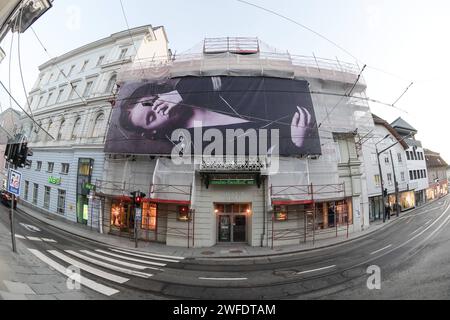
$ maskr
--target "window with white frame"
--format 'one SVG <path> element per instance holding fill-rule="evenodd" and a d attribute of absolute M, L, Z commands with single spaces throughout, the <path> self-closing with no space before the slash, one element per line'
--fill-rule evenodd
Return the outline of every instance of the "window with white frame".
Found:
<path fill-rule="evenodd" d="M 56 98 L 56 103 L 62 102 L 61 101 L 61 99 L 63 94 L 65 90 L 64 89 L 60 89 L 58 93 L 57 100 Z"/>
<path fill-rule="evenodd" d="M 51 104 L 51 100 L 53 96 L 53 92 L 50 92 L 47 99 L 46 106 L 52 105 Z"/>
<path fill-rule="evenodd" d="M 74 65 L 72 65 L 69 71 L 68 76 L 71 76 L 76 66 Z"/>
<path fill-rule="evenodd" d="M 80 135 L 81 125 L 81 119 L 82 118 L 78 117 L 75 122 L 72 130 L 71 139 L 73 140 L 77 139 Z"/>
<path fill-rule="evenodd" d="M 401 181 L 404 182 L 405 180 L 405 172 L 401 172 Z"/>
<path fill-rule="evenodd" d="M 88 64 L 89 64 L 89 60 L 85 60 L 81 69 L 80 72 L 81 73 L 85 71 Z"/>
<path fill-rule="evenodd" d="M 380 175 L 375 175 L 374 177 L 374 181 L 376 186 L 381 186 L 381 182 Z"/>
<path fill-rule="evenodd" d="M 128 48 L 123 48 L 120 53 L 119 58 L 119 60 L 121 60 L 125 59 L 126 55 L 128 52 Z"/>
<path fill-rule="evenodd" d="M 99 57 L 97 62 L 97 66 L 99 66 L 103 63 L 105 56 L 103 55 Z"/>
<path fill-rule="evenodd" d="M 391 185 L 393 184 L 392 174 L 390 173 L 388 173 L 387 176 L 388 184 Z"/>
<path fill-rule="evenodd" d="M 35 183 L 34 182 L 33 189 L 33 196 L 32 203 L 35 205 L 37 205 L 38 201 L 38 199 L 39 185 Z"/>
<path fill-rule="evenodd" d="M 402 155 L 403 154 L 399 153 L 397 154 L 398 158 L 398 162 L 401 163 L 403 162 Z"/>
<path fill-rule="evenodd" d="M 63 214 L 65 213 L 66 199 L 66 192 L 67 191 L 58 189 L 57 209 L 57 211 L 58 214 Z"/>
<path fill-rule="evenodd" d="M 95 138 L 102 136 L 102 134 L 104 126 L 105 117 L 104 113 L 100 113 L 96 118 L 94 125 L 92 137 Z"/>
<path fill-rule="evenodd" d="M 88 81 L 90 82 L 87 82 L 83 96 L 86 97 L 90 96 L 92 89 L 93 85 L 93 81 Z"/>
<path fill-rule="evenodd" d="M 69 95 L 69 98 L 67 99 L 71 100 L 75 98 L 76 98 L 77 95 L 76 92 L 78 85 L 76 84 L 72 84 L 72 89 Z"/>
<path fill-rule="evenodd" d="M 37 161 L 37 164 L 36 171 L 41 171 L 42 169 L 42 161 Z"/>
<path fill-rule="evenodd" d="M 58 128 L 57 140 L 61 140 L 62 139 L 63 131 L 65 123 L 65 121 L 63 118 L 60 123 L 59 130 Z"/>
<path fill-rule="evenodd" d="M 106 93 L 112 93 L 115 87 L 117 79 L 117 75 L 115 74 L 113 74 L 110 78 L 107 85 L 105 92 Z"/>
<path fill-rule="evenodd" d="M 24 197 L 25 200 L 28 201 L 29 195 L 29 181 L 25 181 Z"/>
<path fill-rule="evenodd" d="M 70 165 L 67 163 L 62 163 L 61 166 L 61 174 L 67 175 L 69 172 Z"/>
<path fill-rule="evenodd" d="M 51 192 L 51 188 L 47 186 L 45 186 L 44 195 L 44 203 L 43 206 L 45 207 L 43 208 L 48 210 L 50 206 L 50 200 Z"/>
<path fill-rule="evenodd" d="M 47 172 L 49 173 L 53 173 L 54 169 L 54 162 L 48 162 L 48 167 Z"/>

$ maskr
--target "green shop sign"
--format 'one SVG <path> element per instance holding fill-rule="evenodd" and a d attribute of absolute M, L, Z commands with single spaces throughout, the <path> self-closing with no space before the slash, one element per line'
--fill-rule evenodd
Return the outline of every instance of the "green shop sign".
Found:
<path fill-rule="evenodd" d="M 55 185 L 61 185 L 62 179 L 60 178 L 56 178 L 51 176 L 51 177 L 48 178 L 48 183 Z"/>
<path fill-rule="evenodd" d="M 255 179 L 215 179 L 211 181 L 212 186 L 213 185 L 255 185 L 256 183 Z"/>
<path fill-rule="evenodd" d="M 96 186 L 90 183 L 85 183 L 84 185 L 84 189 L 91 191 L 95 191 L 96 190 Z"/>

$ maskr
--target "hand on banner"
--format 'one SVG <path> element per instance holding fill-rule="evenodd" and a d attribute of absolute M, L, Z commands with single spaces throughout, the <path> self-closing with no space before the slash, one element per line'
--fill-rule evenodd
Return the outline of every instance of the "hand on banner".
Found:
<path fill-rule="evenodd" d="M 154 102 L 153 106 L 153 110 L 157 113 L 161 113 L 162 115 L 167 116 L 172 109 L 173 108 L 183 101 L 181 96 L 180 95 L 177 91 L 172 91 L 172 92 L 160 94 L 158 97 L 158 99 Z"/>
<path fill-rule="evenodd" d="M 298 112 L 296 112 L 292 121 L 291 128 L 291 133 L 292 141 L 296 146 L 300 148 L 303 146 L 307 132 L 307 131 L 311 125 L 311 120 L 312 118 L 310 112 L 306 108 L 302 108 L 297 106 Z"/>

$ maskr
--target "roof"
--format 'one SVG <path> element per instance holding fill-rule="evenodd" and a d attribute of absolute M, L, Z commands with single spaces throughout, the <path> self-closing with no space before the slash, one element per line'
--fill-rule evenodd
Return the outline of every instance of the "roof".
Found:
<path fill-rule="evenodd" d="M 447 168 L 449 167 L 445 160 L 441 157 L 439 153 L 431 151 L 431 150 L 426 149 L 424 150 L 425 154 L 425 157 L 428 169 L 429 168 L 442 167 Z"/>
<path fill-rule="evenodd" d="M 398 132 L 385 120 L 381 118 L 374 114 L 372 114 L 373 119 L 375 124 L 381 125 L 385 127 L 390 133 L 392 135 L 396 138 L 405 150 L 409 148 L 409 147 L 404 138 L 400 136 Z"/>
<path fill-rule="evenodd" d="M 403 129 L 409 131 L 411 131 L 417 133 L 417 130 L 413 127 L 410 124 L 400 117 L 392 123 L 391 124 L 392 127 L 396 129 Z"/>

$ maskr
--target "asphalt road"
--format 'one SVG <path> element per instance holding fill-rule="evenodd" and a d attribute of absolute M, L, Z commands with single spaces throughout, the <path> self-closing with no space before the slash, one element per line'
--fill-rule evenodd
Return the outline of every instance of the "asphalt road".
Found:
<path fill-rule="evenodd" d="M 446 197 L 400 218 L 385 228 L 357 240 L 329 248 L 294 254 L 256 258 L 222 259 L 185 259 L 181 257 L 159 255 L 112 247 L 71 235 L 37 220 L 21 212 L 16 213 L 16 231 L 19 241 L 29 249 L 31 253 L 60 273 L 64 273 L 69 266 L 77 266 L 81 271 L 82 290 L 112 299 L 274 299 L 448 299 L 450 295 L 450 254 L 449 247 L 450 197 Z M 381 290 L 368 290 L 367 283 L 369 278 L 368 269 L 372 265 L 380 269 Z M 0 206 L 0 222 L 8 226 L 8 209 Z"/>

